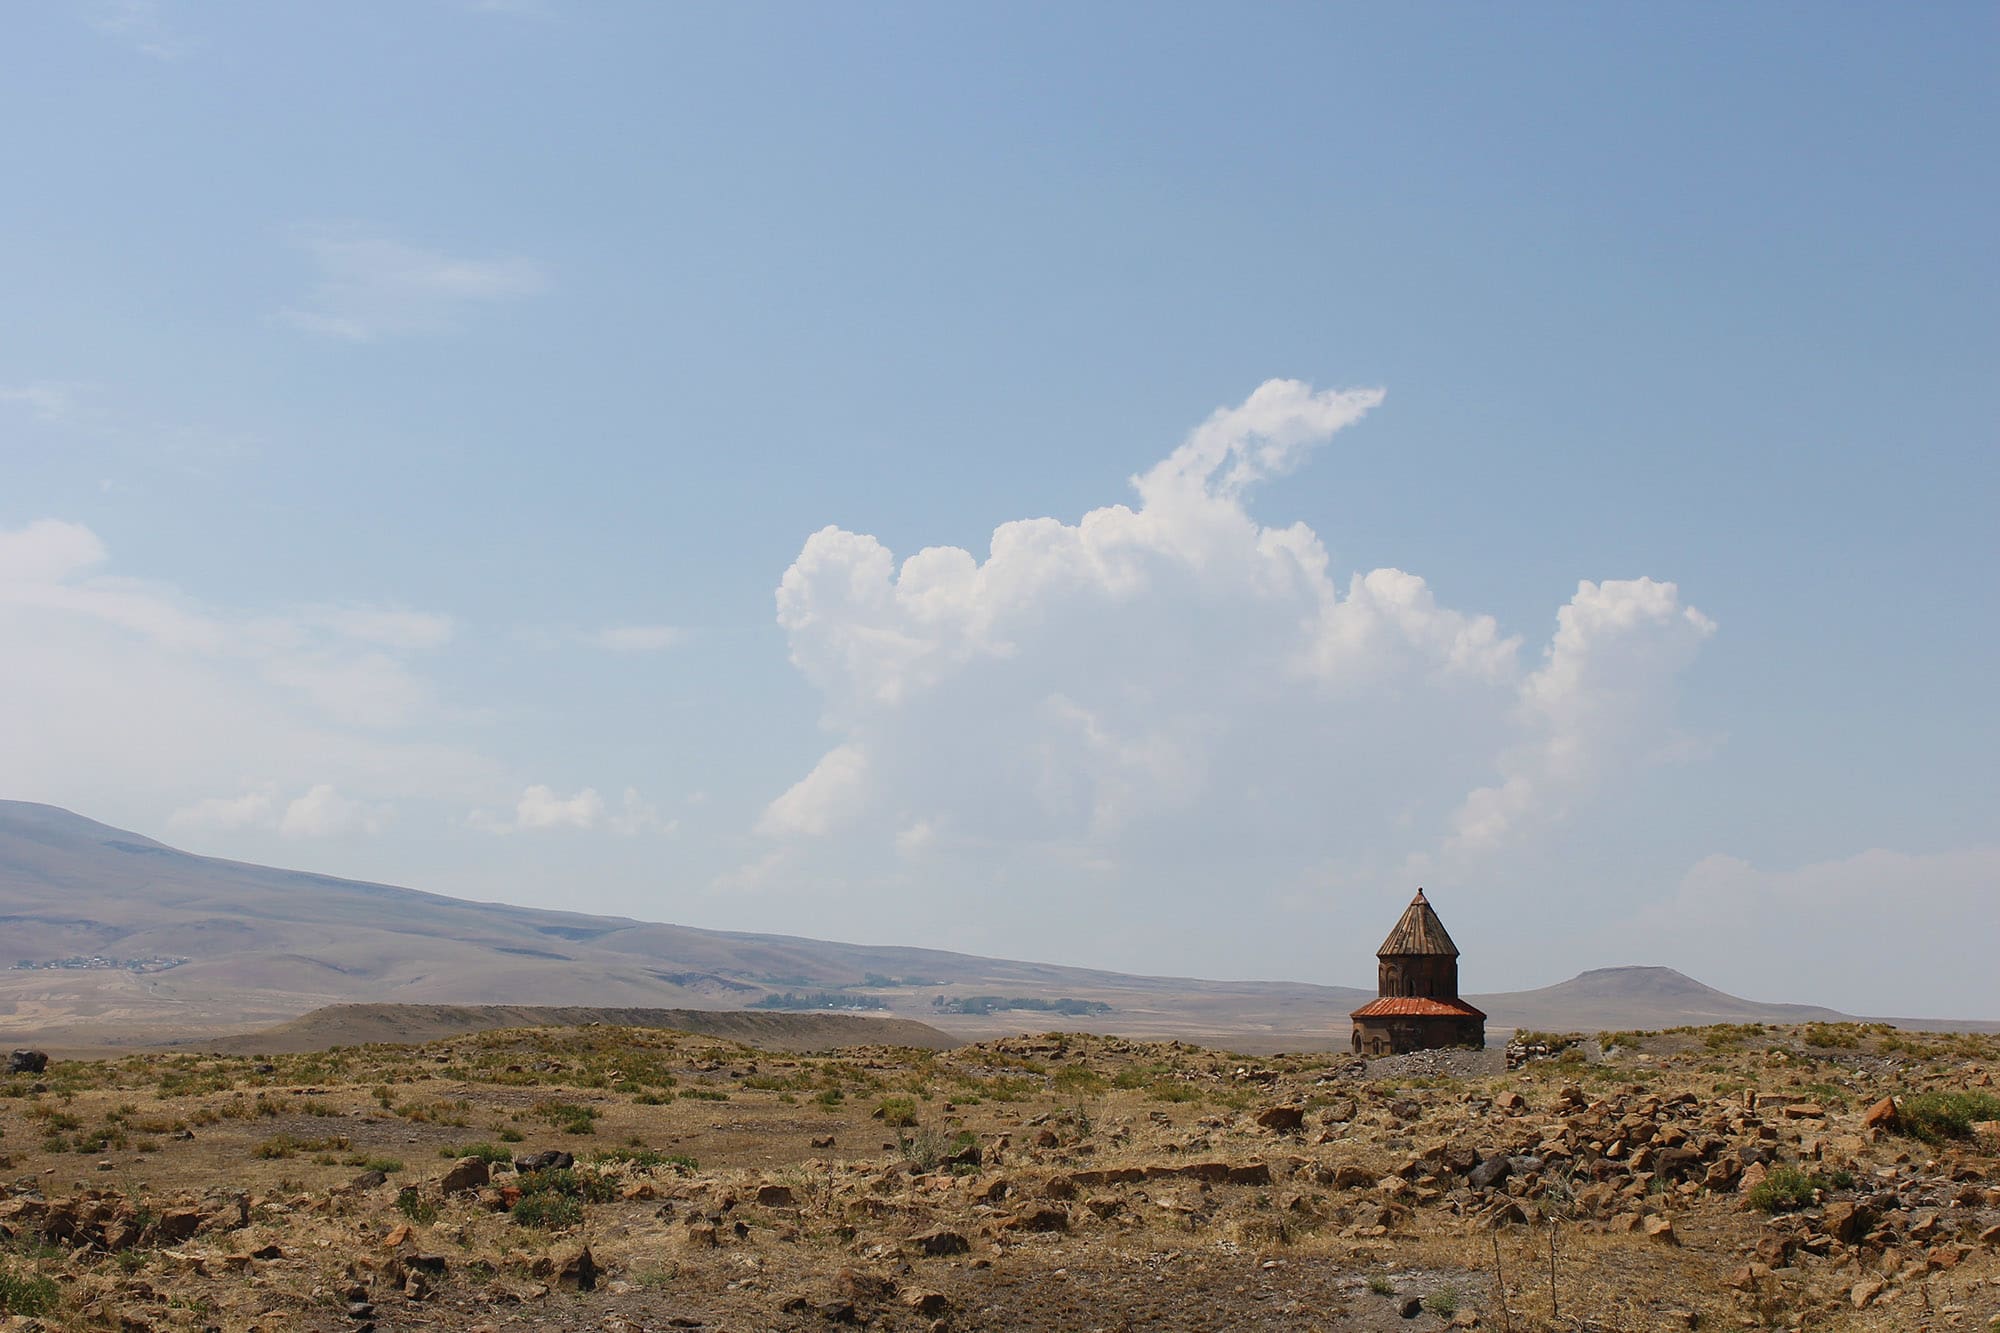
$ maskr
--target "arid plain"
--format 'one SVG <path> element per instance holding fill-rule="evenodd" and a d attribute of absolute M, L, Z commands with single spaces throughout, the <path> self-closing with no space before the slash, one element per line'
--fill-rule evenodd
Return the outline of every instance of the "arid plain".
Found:
<path fill-rule="evenodd" d="M 0 803 L 0 905 L 19 964 L 6 972 L 0 1035 L 25 1048 L 0 1083 L 0 1315 L 18 1329 L 818 1329 L 1002 1330 L 1495 1328 L 1521 1330 L 1972 1328 L 2000 1322 L 2000 1037 L 1971 1023 L 1952 1033 L 1728 996 L 1663 967 L 1607 967 L 1537 991 L 1483 997 L 1493 1048 L 1359 1060 L 1346 1053 L 1346 1012 L 1369 992 L 1273 983 L 1197 982 L 507 908 L 197 857 L 48 807 Z"/>
<path fill-rule="evenodd" d="M 261 1056 L 160 1053 L 54 1064 L 0 1082 L 5 1290 L 13 1327 L 206 1328 L 905 1329 L 1894 1329 L 1983 1327 L 2000 1317 L 2000 1168 L 1992 1038 L 1837 1025 L 1735 1026 L 1539 1043 L 1538 1058 L 1506 1072 L 1487 1054 L 1426 1054 L 1366 1063 L 1325 1055 L 1242 1057 L 1184 1044 L 1053 1033 L 933 1050 L 863 1044 L 820 1054 L 764 1050 L 711 1036 L 601 1025 L 488 1031 L 431 1042 Z"/>

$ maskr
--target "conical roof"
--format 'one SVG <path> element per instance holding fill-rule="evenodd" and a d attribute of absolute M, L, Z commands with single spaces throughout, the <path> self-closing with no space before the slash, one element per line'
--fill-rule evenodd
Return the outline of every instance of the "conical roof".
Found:
<path fill-rule="evenodd" d="M 1413 900 L 1378 951 L 1378 957 L 1418 955 L 1459 955 L 1458 950 L 1420 887 Z"/>

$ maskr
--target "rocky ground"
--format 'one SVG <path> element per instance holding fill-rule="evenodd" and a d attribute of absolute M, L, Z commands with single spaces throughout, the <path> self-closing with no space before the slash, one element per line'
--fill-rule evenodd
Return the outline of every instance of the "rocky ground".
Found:
<path fill-rule="evenodd" d="M 758 1330 L 1243 1329 L 1930 1329 L 2000 1327 L 2000 1153 L 1995 1039 L 1817 1024 L 1533 1038 L 1532 1059 L 1510 1071 L 1496 1054 L 1356 1062 L 1336 1055 L 1244 1057 L 1188 1046 L 1073 1035 L 991 1041 L 944 1052 L 869 1047 L 820 1056 L 775 1054 L 689 1034 L 603 1027 L 482 1033 L 415 1047 L 373 1046 L 265 1058 L 172 1054 L 72 1062 L 0 1078 L 0 1312 L 17 1328 Z"/>

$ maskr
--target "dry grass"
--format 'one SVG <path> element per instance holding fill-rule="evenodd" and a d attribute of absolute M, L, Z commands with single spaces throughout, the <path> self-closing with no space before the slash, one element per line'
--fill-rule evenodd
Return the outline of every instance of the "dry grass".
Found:
<path fill-rule="evenodd" d="M 661 1030 L 595 1028 L 484 1033 L 413 1047 L 372 1046 L 262 1057 L 176 1054 L 54 1064 L 44 1076 L 0 1078 L 0 1162 L 46 1201 L 110 1191 L 150 1230 L 133 1245 L 45 1245 L 17 1195 L 0 1202 L 0 1291 L 58 1292 L 51 1327 L 347 1328 L 350 1295 L 443 1329 L 525 1318 L 593 1327 L 616 1316 L 650 1328 L 682 1316 L 719 1328 L 817 1328 L 843 1299 L 881 1328 L 1134 1327 L 1408 1328 L 1395 1307 L 1406 1297 L 1428 1302 L 1417 1328 L 1475 1315 L 1484 1329 L 1847 1328 L 1978 1327 L 2000 1310 L 2000 1262 L 1985 1241 L 1940 1267 L 1936 1249 L 2000 1221 L 2000 1179 L 1989 1141 L 1934 1143 L 1861 1131 L 1859 1114 L 1884 1093 L 1984 1092 L 1999 1053 L 1992 1039 L 1780 1030 L 1623 1034 L 1614 1064 L 1553 1061 L 1497 1078 L 1366 1084 L 1337 1056 L 1258 1059 L 1187 1046 L 1074 1036 L 995 1041 L 944 1053 L 868 1047 L 826 1056 L 782 1054 Z M 1767 1119 L 1782 1156 L 1816 1153 L 1866 1182 L 1944 1179 L 1959 1193 L 1930 1242 L 1823 1260 L 1811 1255 L 1732 1287 L 1769 1224 L 1731 1193 L 1659 1191 L 1598 1216 L 1523 1194 L 1530 1222 L 1492 1230 L 1463 1189 L 1426 1190 L 1411 1164 L 1451 1142 L 1487 1148 L 1543 1124 L 1565 1084 L 1587 1099 L 1695 1096 L 1703 1106 L 1815 1101 L 1825 1119 Z M 532 1207 L 501 1212 L 497 1194 L 442 1195 L 437 1182 L 460 1155 L 492 1160 L 548 1149 L 575 1155 L 573 1171 L 519 1181 Z M 588 1295 L 562 1289 L 559 1269 L 586 1245 L 606 1276 Z M 1304 1134 L 1280 1135 L 1255 1124 L 1259 1110 L 1282 1102 L 1310 1107 Z M 191 1206 L 209 1218 L 199 1235 L 162 1241 L 158 1218 Z M 925 1259 L 909 1239 L 941 1229 L 964 1237 L 964 1252 Z M 1888 1285 L 1867 1311 L 1853 1307 L 1854 1283 L 1886 1270 Z M 1672 1217 L 1673 1245 L 1632 1229 L 1644 1212 Z M 1488 1104 L 1506 1090 L 1528 1098 L 1529 1115 L 1505 1118 Z M 1241 1180 L 1174 1171 L 1204 1162 L 1246 1169 Z M 877 1275 L 896 1286 L 855 1292 L 845 1272 Z M 943 1302 L 927 1314 L 906 1300 L 913 1290 Z M 354 1188 L 367 1170 L 387 1172 L 386 1185 Z"/>

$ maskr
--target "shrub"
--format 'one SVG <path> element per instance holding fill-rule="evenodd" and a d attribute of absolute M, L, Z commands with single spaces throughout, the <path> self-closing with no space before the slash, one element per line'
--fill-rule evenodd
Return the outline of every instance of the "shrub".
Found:
<path fill-rule="evenodd" d="M 1582 1039 L 1579 1033 L 1560 1033 L 1535 1030 L 1518 1030 L 1514 1035 L 1511 1044 L 1530 1047 L 1544 1047 L 1553 1052 L 1562 1050 L 1575 1045 Z"/>
<path fill-rule="evenodd" d="M 1423 1299 L 1423 1307 L 1434 1315 L 1443 1318 L 1449 1318 L 1457 1312 L 1460 1302 L 1460 1292 L 1455 1285 L 1445 1285 Z"/>
<path fill-rule="evenodd" d="M 471 1109 L 470 1103 L 462 1100 L 440 1100 L 426 1103 L 412 1102 L 391 1107 L 393 1113 L 414 1123 L 433 1123 L 446 1126 L 465 1127 L 471 1124 L 467 1114 Z"/>
<path fill-rule="evenodd" d="M 905 1159 L 922 1170 L 932 1170 L 949 1159 L 963 1154 L 978 1143 L 971 1131 L 960 1131 L 953 1137 L 934 1129 L 924 1128 L 907 1135 L 899 1135 L 899 1150 Z"/>
<path fill-rule="evenodd" d="M 748 1075 L 742 1079 L 742 1086 L 747 1089 L 779 1091 L 793 1090 L 809 1086 L 809 1075 L 803 1071 L 790 1075 L 772 1073 L 760 1073 Z"/>
<path fill-rule="evenodd" d="M 427 1225 L 435 1221 L 439 1211 L 436 1203 L 427 1199 L 414 1187 L 405 1187 L 397 1194 L 396 1205 L 399 1212 L 410 1221 L 419 1225 Z"/>
<path fill-rule="evenodd" d="M 519 1185 L 524 1199 L 538 1195 L 553 1194 L 588 1202 L 607 1202 L 613 1195 L 613 1186 L 609 1180 L 593 1171 L 578 1171 L 572 1167 L 527 1172 L 521 1176 Z"/>
<path fill-rule="evenodd" d="M 1793 1167 L 1781 1167 L 1772 1171 L 1748 1192 L 1745 1200 L 1751 1207 L 1764 1212 L 1780 1212 L 1793 1211 L 1807 1207 L 1814 1201 L 1814 1190 L 1809 1175 Z"/>
<path fill-rule="evenodd" d="M 692 1155 L 671 1153 L 641 1147 L 609 1150 L 591 1155 L 592 1162 L 623 1162 L 645 1168 L 671 1168 L 680 1174 L 689 1174 L 698 1169 L 698 1162 Z"/>
<path fill-rule="evenodd" d="M 60 1297 L 60 1288 L 52 1278 L 33 1274 L 19 1275 L 0 1268 L 0 1313 L 31 1317 L 47 1313 L 55 1307 Z"/>
<path fill-rule="evenodd" d="M 1079 1097 L 1103 1093 L 1109 1082 L 1101 1075 L 1081 1065 L 1069 1065 L 1059 1070 L 1051 1079 L 1051 1087 L 1060 1093 Z"/>
<path fill-rule="evenodd" d="M 1771 1213 L 1795 1211 L 1809 1206 L 1814 1202 L 1817 1192 L 1848 1188 L 1854 1184 L 1853 1176 L 1844 1170 L 1810 1175 L 1796 1167 L 1783 1166 L 1772 1170 L 1766 1178 L 1747 1193 L 1746 1199 L 1750 1206 L 1758 1210 Z"/>
<path fill-rule="evenodd" d="M 1902 1132 L 1926 1142 L 1971 1138 L 1973 1124 L 2000 1119 L 2000 1098 L 1981 1092 L 1925 1092 L 1899 1099 L 1897 1125 Z"/>
<path fill-rule="evenodd" d="M 282 1134 L 259 1143 L 253 1151 L 255 1157 L 265 1160 L 281 1160 L 290 1158 L 300 1152 L 319 1153 L 346 1150 L 350 1141 L 343 1136 L 329 1136 L 321 1139 L 303 1140 L 290 1135 Z"/>
<path fill-rule="evenodd" d="M 884 1098 L 873 1115 L 890 1127 L 905 1128 L 917 1125 L 918 1115 L 915 1100 L 909 1097 L 897 1096 Z"/>
<path fill-rule="evenodd" d="M 534 1114 L 544 1119 L 563 1132 L 574 1134 L 595 1134 L 595 1122 L 600 1113 L 594 1107 L 552 1100 L 537 1102 L 531 1109 Z"/>
<path fill-rule="evenodd" d="M 490 1164 L 503 1162 L 512 1163 L 512 1153 L 510 1149 L 495 1144 L 480 1142 L 453 1148 L 440 1149 L 440 1156 L 448 1158 L 461 1158 L 470 1157 L 477 1158 Z"/>
<path fill-rule="evenodd" d="M 544 1229 L 558 1229 L 576 1225 L 583 1219 L 582 1203 L 576 1198 L 560 1193 L 548 1192 L 523 1196 L 512 1209 L 511 1216 L 516 1225 Z"/>
<path fill-rule="evenodd" d="M 1134 1090 L 1146 1087 L 1155 1080 L 1173 1071 L 1169 1064 L 1155 1062 L 1130 1065 L 1120 1070 L 1112 1080 L 1113 1086 L 1122 1090 Z"/>

